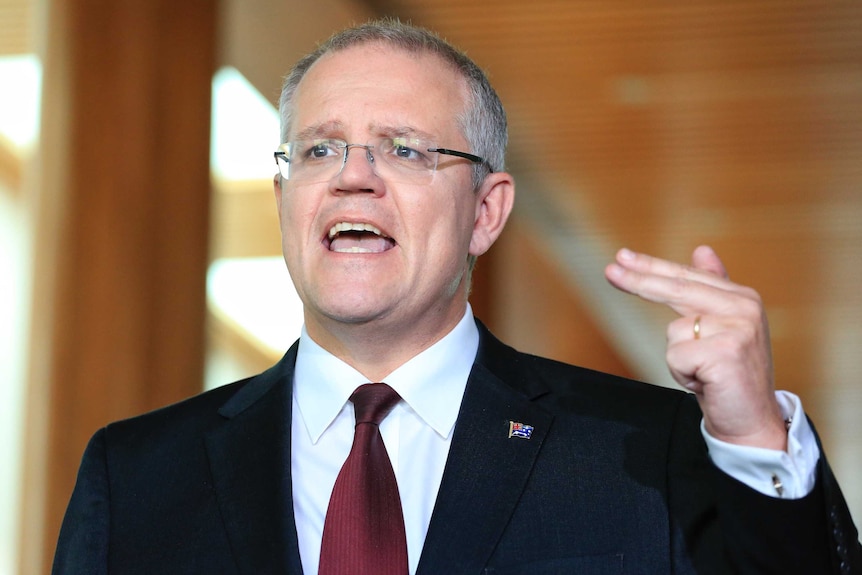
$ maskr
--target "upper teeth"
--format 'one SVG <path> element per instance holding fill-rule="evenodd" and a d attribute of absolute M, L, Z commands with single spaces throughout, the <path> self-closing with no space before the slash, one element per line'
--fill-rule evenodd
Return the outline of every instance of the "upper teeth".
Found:
<path fill-rule="evenodd" d="M 384 235 L 379 229 L 372 225 L 367 223 L 362 223 L 343 222 L 333 225 L 329 231 L 328 237 L 331 239 L 340 232 L 351 231 L 360 231 L 370 232 L 380 236 Z"/>

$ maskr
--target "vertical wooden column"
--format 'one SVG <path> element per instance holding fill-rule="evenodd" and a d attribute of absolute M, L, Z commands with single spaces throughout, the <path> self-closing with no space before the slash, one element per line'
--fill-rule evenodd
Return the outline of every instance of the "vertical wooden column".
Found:
<path fill-rule="evenodd" d="M 37 244 L 37 280 L 51 283 L 35 291 L 36 317 L 34 323 L 33 387 L 43 386 L 45 406 L 31 403 L 30 415 L 47 414 L 46 420 L 31 423 L 29 447 L 36 449 L 26 464 L 31 493 L 24 500 L 40 502 L 41 542 L 22 553 L 22 573 L 47 573 L 61 520 L 75 480 L 79 459 L 90 435 L 110 421 L 140 413 L 197 393 L 202 387 L 205 305 L 205 275 L 208 257 L 210 87 L 215 58 L 216 0 L 52 0 L 47 49 L 39 233 L 45 235 Z M 24 517 L 24 532 L 33 537 L 34 531 Z M 33 444 L 41 437 L 45 445 Z"/>

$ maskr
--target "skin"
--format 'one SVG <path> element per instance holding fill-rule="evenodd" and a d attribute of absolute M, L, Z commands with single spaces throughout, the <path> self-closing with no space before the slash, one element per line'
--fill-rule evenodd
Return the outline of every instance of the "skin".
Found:
<path fill-rule="evenodd" d="M 470 163 L 460 158 L 442 157 L 432 183 L 420 186 L 388 182 L 377 175 L 361 149 L 352 149 L 342 172 L 329 181 L 301 186 L 275 177 L 274 187 L 281 227 L 285 261 L 303 304 L 307 332 L 317 343 L 364 374 L 371 381 L 381 381 L 396 368 L 443 337 L 462 319 L 467 299 L 468 255 L 482 255 L 500 235 L 513 205 L 514 184 L 509 173 L 490 174 L 477 192 L 472 189 Z M 435 56 L 402 53 L 382 44 L 366 44 L 323 56 L 302 80 L 296 95 L 294 134 L 318 125 L 321 135 L 363 144 L 373 137 L 389 132 L 391 127 L 408 127 L 429 134 L 440 146 L 471 151 L 455 120 L 465 106 L 467 94 L 464 80 Z M 371 223 L 394 241 L 394 247 L 381 253 L 336 253 L 328 249 L 325 238 L 329 229 L 337 222 Z"/>
<path fill-rule="evenodd" d="M 682 316 L 669 324 L 667 332 L 668 345 L 666 359 L 672 375 L 679 384 L 694 392 L 704 413 L 705 426 L 712 436 L 730 443 L 782 450 L 787 448 L 787 434 L 778 403 L 775 398 L 768 325 L 761 298 L 753 289 L 730 282 L 723 263 L 708 245 L 694 249 L 691 266 L 686 266 L 623 249 L 605 271 L 608 281 L 617 288 L 646 300 L 668 306 Z M 700 339 L 694 339 L 694 321 L 700 316 Z"/>
<path fill-rule="evenodd" d="M 384 181 L 375 172 L 361 149 L 353 149 L 342 172 L 327 182 L 304 185 L 274 177 L 274 189 L 282 232 L 284 258 L 303 305 L 306 330 L 317 343 L 364 374 L 371 381 L 380 381 L 399 366 L 443 337 L 462 318 L 467 300 L 467 255 L 481 256 L 498 238 L 512 209 L 515 185 L 509 173 L 490 173 L 478 191 L 472 191 L 469 162 L 445 157 L 430 184 L 419 186 Z M 670 307 L 682 316 L 668 326 L 667 362 L 675 381 L 694 392 L 703 409 L 706 428 L 714 437 L 731 443 L 785 450 L 788 437 L 775 396 L 768 327 L 761 299 L 755 290 L 731 282 L 721 261 L 712 249 L 702 245 L 694 251 L 690 267 L 623 249 L 606 269 L 606 278 L 615 287 L 643 299 Z M 463 80 L 435 56 L 402 53 L 382 44 L 368 44 L 325 55 L 310 69 L 298 88 L 295 105 L 293 134 L 317 126 L 319 135 L 361 144 L 393 127 L 408 127 L 429 134 L 440 146 L 471 151 L 455 120 L 465 105 L 467 92 Z M 379 253 L 336 253 L 328 249 L 327 232 L 337 222 L 371 223 L 393 240 L 393 248 Z M 700 315 L 701 337 L 694 340 L 694 321 Z"/>

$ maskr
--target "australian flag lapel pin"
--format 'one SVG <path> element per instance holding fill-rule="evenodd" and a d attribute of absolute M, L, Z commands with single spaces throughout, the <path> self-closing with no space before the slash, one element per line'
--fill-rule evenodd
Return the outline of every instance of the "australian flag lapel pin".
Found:
<path fill-rule="evenodd" d="M 534 428 L 533 426 L 509 420 L 509 432 L 508 437 L 511 438 L 515 437 L 525 439 L 530 439 Z"/>

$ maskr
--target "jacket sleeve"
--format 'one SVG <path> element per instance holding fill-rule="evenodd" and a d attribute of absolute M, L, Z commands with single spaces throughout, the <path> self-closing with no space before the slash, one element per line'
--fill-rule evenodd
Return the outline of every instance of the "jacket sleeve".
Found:
<path fill-rule="evenodd" d="M 55 554 L 52 571 L 52 575 L 107 575 L 108 571 L 107 559 L 110 522 L 110 496 L 108 482 L 104 433 L 103 428 L 91 439 L 84 453 L 74 490 L 63 521 Z"/>
<path fill-rule="evenodd" d="M 781 499 L 762 494 L 721 471 L 710 461 L 698 429 L 701 415 L 693 400 L 682 402 L 672 443 L 670 499 L 671 514 L 679 537 L 675 540 L 674 553 L 681 573 L 790 573 L 833 574 L 862 573 L 862 549 L 846 503 L 821 448 L 821 456 L 817 466 L 816 483 L 812 492 L 800 499 Z M 715 564 L 727 564 L 725 570 L 715 570 Z"/>
<path fill-rule="evenodd" d="M 848 508 L 837 482 L 823 454 L 820 455 L 815 488 L 808 496 L 797 500 L 784 500 L 765 496 L 718 471 L 717 490 L 719 505 L 719 516 L 731 556 L 735 564 L 761 572 L 835 573 L 843 575 L 862 572 L 862 548 Z"/>

